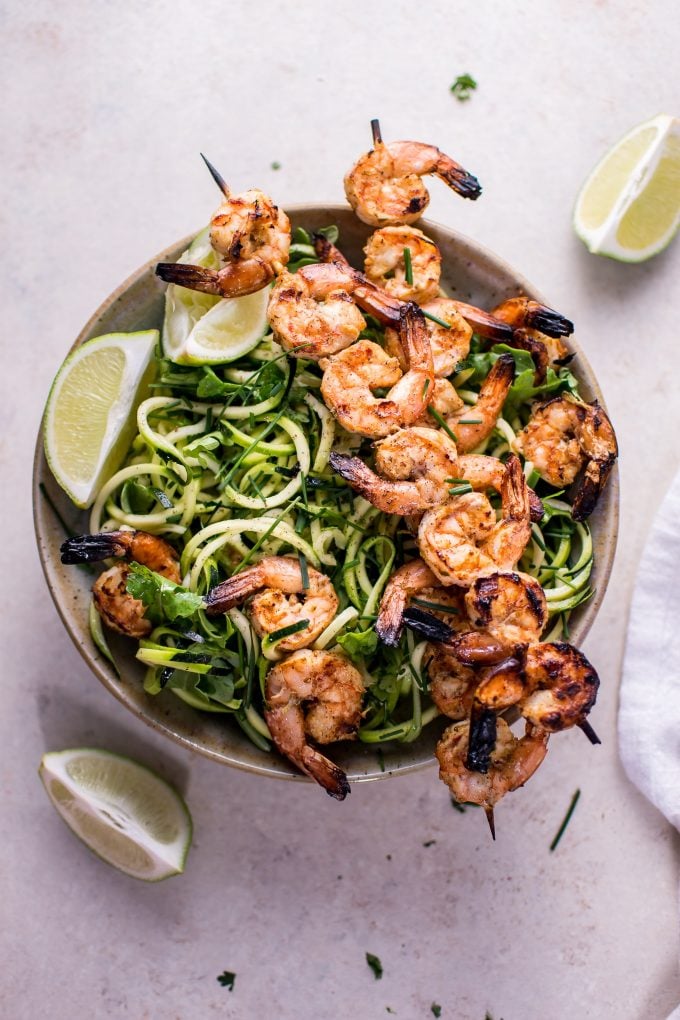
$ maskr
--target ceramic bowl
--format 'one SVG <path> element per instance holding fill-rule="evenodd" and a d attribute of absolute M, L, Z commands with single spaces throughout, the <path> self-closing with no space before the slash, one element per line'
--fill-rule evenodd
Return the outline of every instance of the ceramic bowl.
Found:
<path fill-rule="evenodd" d="M 119 677 L 91 640 L 88 624 L 91 578 L 83 571 L 60 564 L 59 548 L 65 533 L 45 494 L 68 525 L 78 534 L 88 531 L 87 514 L 76 510 L 53 479 L 45 459 L 41 432 L 37 439 L 33 479 L 34 519 L 39 551 L 47 583 L 67 631 L 89 667 L 107 690 L 145 723 L 193 751 L 222 764 L 274 777 L 307 781 L 276 753 L 265 753 L 253 746 L 232 719 L 191 709 L 169 691 L 151 697 L 142 690 L 143 668 L 135 659 L 133 642 L 111 635 L 110 642 L 120 673 Z M 519 292 L 550 305 L 527 280 L 482 246 L 444 226 L 422 220 L 419 226 L 438 244 L 443 256 L 442 284 L 453 297 L 488 309 Z M 192 240 L 187 237 L 149 261 L 116 289 L 86 324 L 71 349 L 97 335 L 119 331 L 131 331 L 161 326 L 165 287 L 153 272 L 157 261 L 174 261 Z M 409 772 L 433 764 L 433 750 L 447 720 L 437 720 L 412 744 L 381 745 L 382 758 L 374 746 L 357 742 L 334 746 L 330 755 L 346 772 L 351 781 L 366 781 Z M 591 520 L 595 559 L 591 583 L 596 595 L 574 612 L 570 622 L 570 640 L 577 645 L 583 641 L 595 618 L 605 592 L 615 551 L 618 520 L 618 477 L 615 469 Z M 293 225 L 312 230 L 334 223 L 340 228 L 340 247 L 355 265 L 362 265 L 362 247 L 372 229 L 361 223 L 347 207 L 304 205 L 288 209 Z M 577 356 L 572 364 L 585 399 L 604 401 L 596 379 L 576 340 L 568 343 Z"/>

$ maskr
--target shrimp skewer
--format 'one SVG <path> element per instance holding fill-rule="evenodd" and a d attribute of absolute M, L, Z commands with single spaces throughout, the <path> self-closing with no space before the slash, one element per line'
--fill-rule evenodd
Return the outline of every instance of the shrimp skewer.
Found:
<path fill-rule="evenodd" d="M 299 560 L 288 557 L 269 556 L 213 588 L 206 597 L 206 611 L 210 616 L 223 613 L 253 596 L 249 610 L 253 626 L 260 637 L 272 634 L 286 627 L 308 621 L 305 628 L 280 640 L 277 645 L 279 651 L 291 651 L 306 647 L 314 641 L 337 614 L 338 599 L 332 584 L 326 575 L 311 567 L 306 568 L 308 577 L 304 580 Z"/>
<path fill-rule="evenodd" d="M 372 438 L 380 438 L 414 423 L 423 413 L 434 381 L 431 351 L 422 314 L 416 305 L 408 304 L 401 307 L 400 334 L 408 355 L 409 369 L 402 375 L 398 361 L 389 357 L 379 345 L 367 340 L 360 340 L 351 347 L 331 357 L 320 366 L 324 369 L 321 391 L 327 406 L 345 429 Z M 384 387 L 390 390 L 384 397 L 375 397 L 372 390 Z"/>
<path fill-rule="evenodd" d="M 438 744 L 435 753 L 440 765 L 440 777 L 446 784 L 457 801 L 477 804 L 484 807 L 492 834 L 495 840 L 493 811 L 495 804 L 507 794 L 524 785 L 536 771 L 546 756 L 549 736 L 547 732 L 527 722 L 523 737 L 516 739 L 505 720 L 499 719 L 495 744 L 489 756 L 489 764 L 486 773 L 469 770 L 466 765 L 471 726 L 467 721 L 456 723 L 447 729 Z"/>
<path fill-rule="evenodd" d="M 421 559 L 416 559 L 405 564 L 392 575 L 387 584 L 382 597 L 375 627 L 377 633 L 383 643 L 389 646 L 397 646 L 404 626 L 403 615 L 410 598 L 418 594 L 424 599 L 431 598 L 434 603 L 450 608 L 450 613 L 444 613 L 444 619 L 449 621 L 463 612 L 460 590 L 442 588 L 434 575 Z"/>
<path fill-rule="evenodd" d="M 429 194 L 421 179 L 425 175 L 433 174 L 439 177 L 450 187 L 463 197 L 477 199 L 481 193 L 481 186 L 476 178 L 448 156 L 435 147 L 427 144 L 406 141 L 387 143 L 382 142 L 378 120 L 372 120 L 371 125 L 373 134 L 374 148 L 360 158 L 345 177 L 345 192 L 351 206 L 362 221 L 375 226 L 410 224 L 417 220 L 429 202 Z"/>
<path fill-rule="evenodd" d="M 139 563 L 179 584 L 180 580 L 179 559 L 175 549 L 162 538 L 142 531 L 116 531 L 74 537 L 64 542 L 60 550 L 62 563 L 69 564 L 100 561 L 110 557 Z M 138 638 L 146 637 L 153 629 L 151 621 L 146 617 L 144 604 L 127 592 L 127 583 L 131 568 L 120 562 L 105 571 L 96 579 L 92 590 L 94 603 L 100 615 L 109 628 L 127 636 Z"/>
<path fill-rule="evenodd" d="M 323 651 L 302 650 L 295 652 L 270 670 L 265 681 L 265 718 L 276 747 L 302 771 L 324 787 L 330 796 L 342 801 L 351 790 L 344 772 L 307 742 L 307 735 L 317 742 L 323 744 L 345 739 L 354 739 L 361 717 L 361 706 L 364 690 L 363 680 L 359 671 L 340 655 Z"/>
<path fill-rule="evenodd" d="M 415 514 L 438 505 L 447 499 L 451 478 L 456 477 L 458 460 L 455 443 L 444 433 L 431 428 L 407 427 L 376 443 L 375 465 L 379 474 L 375 473 L 358 458 L 335 453 L 330 454 L 330 464 L 356 491 L 385 513 L 407 515 Z"/>
<path fill-rule="evenodd" d="M 293 273 L 282 272 L 273 288 L 268 307 L 268 318 L 277 339 L 293 356 L 316 360 L 338 353 L 355 342 L 366 323 L 357 305 L 383 321 L 391 322 L 398 321 L 402 306 L 376 287 L 369 283 L 358 272 L 339 264 L 310 264 Z"/>
<path fill-rule="evenodd" d="M 435 243 L 420 230 L 407 226 L 389 226 L 378 230 L 369 237 L 365 247 L 365 276 L 375 285 L 383 289 L 391 296 L 403 301 L 413 300 L 421 304 L 437 298 L 441 269 L 441 255 Z"/>
<path fill-rule="evenodd" d="M 254 293 L 269 284 L 288 262 L 291 230 L 289 218 L 266 194 L 257 189 L 250 189 L 239 195 L 233 195 L 217 170 L 203 157 L 213 177 L 223 193 L 224 199 L 210 220 L 210 241 L 213 248 L 223 259 L 226 265 L 219 271 L 203 267 L 177 263 L 159 263 L 156 267 L 156 274 L 167 282 L 221 297 L 237 297 Z"/>
<path fill-rule="evenodd" d="M 562 487 L 573 483 L 581 470 L 585 469 L 572 504 L 572 518 L 578 521 L 585 520 L 593 511 L 618 455 L 617 441 L 612 425 L 604 410 L 597 401 L 587 405 L 562 394 L 535 409 L 529 422 L 517 436 L 516 446 L 533 464 L 538 474 L 552 485 Z"/>
<path fill-rule="evenodd" d="M 418 540 L 421 556 L 443 584 L 454 584 L 467 587 L 479 577 L 514 569 L 531 536 L 531 506 L 525 478 L 518 458 L 513 454 L 506 463 L 501 495 L 502 507 L 501 520 L 497 522 L 495 513 L 488 500 L 483 494 L 474 492 L 456 496 L 441 506 L 424 514 L 419 527 Z"/>

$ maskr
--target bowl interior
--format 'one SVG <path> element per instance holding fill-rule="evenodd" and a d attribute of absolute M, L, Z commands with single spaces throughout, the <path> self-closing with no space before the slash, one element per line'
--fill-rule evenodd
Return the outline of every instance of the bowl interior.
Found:
<path fill-rule="evenodd" d="M 35 530 L 44 573 L 54 601 L 69 634 L 92 671 L 114 696 L 146 723 L 189 748 L 216 761 L 266 775 L 305 780 L 281 756 L 255 748 L 230 717 L 193 710 L 168 691 L 151 697 L 142 688 L 144 669 L 135 659 L 133 643 L 111 634 L 110 643 L 120 675 L 93 645 L 87 624 L 92 575 L 60 563 L 59 547 L 65 536 L 55 510 L 76 534 L 88 531 L 87 514 L 77 510 L 55 482 L 45 460 L 41 431 L 37 439 L 33 480 Z M 448 228 L 424 220 L 418 225 L 438 244 L 443 256 L 442 284 L 452 296 L 486 308 L 520 292 L 549 304 L 526 280 L 490 252 Z M 192 239 L 187 237 L 141 267 L 102 304 L 75 341 L 74 348 L 89 338 L 114 331 L 130 331 L 161 326 L 165 287 L 154 274 L 155 262 L 175 260 Z M 432 763 L 435 744 L 447 721 L 438 719 L 412 744 L 385 744 L 379 748 L 357 742 L 334 745 L 331 755 L 355 782 L 411 771 Z M 618 520 L 618 477 L 615 469 L 605 492 L 590 520 L 594 541 L 595 564 L 591 582 L 596 593 L 590 601 L 575 610 L 570 622 L 570 641 L 577 645 L 583 640 L 596 615 L 608 581 L 615 549 Z M 362 265 L 362 248 L 372 229 L 361 223 L 346 207 L 299 206 L 288 209 L 293 225 L 312 230 L 334 223 L 340 228 L 339 246 L 355 265 Z M 586 400 L 597 399 L 604 403 L 598 384 L 577 342 L 570 340 L 569 347 L 577 355 L 572 365 Z"/>

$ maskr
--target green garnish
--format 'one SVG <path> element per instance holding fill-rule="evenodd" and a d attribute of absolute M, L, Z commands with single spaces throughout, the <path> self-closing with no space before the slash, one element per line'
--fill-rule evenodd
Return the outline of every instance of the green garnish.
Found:
<path fill-rule="evenodd" d="M 413 272 L 411 252 L 410 247 L 404 247 L 403 251 L 403 255 L 405 271 L 405 281 L 407 285 L 412 286 L 413 284 Z"/>
<path fill-rule="evenodd" d="M 379 765 L 381 772 L 385 773 L 385 766 L 384 755 L 382 749 L 378 748 L 377 751 L 377 756 Z"/>
<path fill-rule="evenodd" d="M 449 606 L 414 597 L 411 600 L 412 605 L 433 611 L 454 615 L 458 615 L 458 610 L 451 606 Z"/>
<path fill-rule="evenodd" d="M 283 639 L 300 632 L 306 629 L 310 623 L 310 619 L 304 619 L 273 632 L 268 637 L 268 644 L 270 645 Z"/>
<path fill-rule="evenodd" d="M 428 319 L 443 327 L 450 330 L 452 328 L 451 324 L 441 319 L 435 315 L 426 311 L 421 309 L 424 316 Z"/>
<path fill-rule="evenodd" d="M 303 592 L 308 592 L 310 585 L 309 572 L 306 558 L 303 552 L 299 552 L 298 555 L 301 575 L 301 579 Z"/>
<path fill-rule="evenodd" d="M 424 383 L 422 393 L 423 400 L 426 396 L 429 389 L 430 384 L 430 380 L 431 379 L 427 378 Z"/>
<path fill-rule="evenodd" d="M 470 75 L 466 73 L 458 76 L 450 86 L 450 90 L 456 97 L 461 102 L 469 100 L 472 91 L 477 88 L 477 81 Z"/>
<path fill-rule="evenodd" d="M 366 962 L 373 972 L 376 980 L 381 979 L 383 975 L 383 968 L 380 959 L 376 955 L 366 952 Z"/>
<path fill-rule="evenodd" d="M 203 597 L 136 562 L 130 562 L 126 585 L 127 591 L 134 597 L 141 600 L 147 610 L 146 614 L 150 619 L 174 621 L 179 618 L 191 618 L 205 605 Z"/>
<path fill-rule="evenodd" d="M 482 424 L 482 419 L 460 419 L 457 424 L 462 425 L 473 425 Z"/>
<path fill-rule="evenodd" d="M 462 484 L 448 489 L 450 496 L 457 496 L 473 492 L 472 487 L 468 481 Z"/>
<path fill-rule="evenodd" d="M 270 165 L 272 170 L 277 171 L 282 168 L 281 167 L 281 163 L 277 161 L 273 161 Z"/>
<path fill-rule="evenodd" d="M 437 422 L 442 429 L 446 432 L 455 444 L 457 442 L 457 438 L 440 413 L 436 409 L 431 406 L 428 406 L 427 411 Z"/>
<path fill-rule="evenodd" d="M 559 843 L 566 828 L 570 820 L 580 796 L 581 790 L 577 789 L 574 794 L 563 821 L 560 826 L 550 846 L 550 852 L 554 851 Z"/>
<path fill-rule="evenodd" d="M 450 798 L 450 802 L 453 809 L 460 813 L 465 813 L 465 806 L 461 803 L 456 800 L 452 795 Z"/>
<path fill-rule="evenodd" d="M 229 991 L 233 991 L 235 982 L 236 974 L 225 970 L 222 974 L 218 975 L 217 980 L 222 987 L 226 987 Z"/>
<path fill-rule="evenodd" d="M 440 1018 L 442 1009 L 440 1005 L 434 1002 L 430 1006 L 432 1014 L 436 1018 Z"/>
<path fill-rule="evenodd" d="M 424 848 L 428 848 L 433 845 L 435 845 L 437 841 L 435 839 L 431 839 L 431 840 L 426 841 L 422 844 Z"/>

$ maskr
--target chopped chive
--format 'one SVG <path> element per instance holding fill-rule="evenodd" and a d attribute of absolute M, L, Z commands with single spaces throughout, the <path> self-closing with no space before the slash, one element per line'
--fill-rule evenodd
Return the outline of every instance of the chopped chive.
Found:
<path fill-rule="evenodd" d="M 292 624 L 271 633 L 268 637 L 269 644 L 272 644 L 294 634 L 298 633 L 306 629 L 310 623 L 310 619 L 304 619 Z"/>
<path fill-rule="evenodd" d="M 303 552 L 299 552 L 298 556 L 300 567 L 303 592 L 308 592 L 310 585 L 309 573 L 306 558 Z"/>
<path fill-rule="evenodd" d="M 367 964 L 372 970 L 376 980 L 381 979 L 383 975 L 383 967 L 379 958 L 375 955 L 367 952 L 365 955 Z"/>
<path fill-rule="evenodd" d="M 430 383 L 430 379 L 426 378 L 424 385 L 423 384 L 422 396 L 423 400 L 425 398 L 429 389 Z"/>
<path fill-rule="evenodd" d="M 158 502 L 166 509 L 173 509 L 174 505 L 165 493 L 160 489 L 155 487 L 151 487 L 151 490 L 154 494 Z"/>
<path fill-rule="evenodd" d="M 457 496 L 473 492 L 472 486 L 467 482 L 463 484 L 449 489 L 449 494 L 452 496 Z"/>
<path fill-rule="evenodd" d="M 413 597 L 411 600 L 411 604 L 423 608 L 438 612 L 442 612 L 447 614 L 458 615 L 458 610 L 452 607 L 422 599 Z"/>
<path fill-rule="evenodd" d="M 450 330 L 452 328 L 451 324 L 445 321 L 433 314 L 421 309 L 424 316 L 428 319 L 434 322 L 442 327 Z"/>
<path fill-rule="evenodd" d="M 381 772 L 385 773 L 385 766 L 384 755 L 382 749 L 378 748 L 377 751 L 377 756 L 379 765 Z"/>
<path fill-rule="evenodd" d="M 459 802 L 452 796 L 450 798 L 451 805 L 453 809 L 460 813 L 465 813 L 465 806 Z"/>
<path fill-rule="evenodd" d="M 427 410 L 430 415 L 436 420 L 440 427 L 444 430 L 454 443 L 457 443 L 457 438 L 440 413 L 436 409 L 431 406 L 428 406 Z"/>
<path fill-rule="evenodd" d="M 559 828 L 557 833 L 550 845 L 550 852 L 554 851 L 559 843 L 572 815 L 580 796 L 581 790 L 577 789 L 574 794 L 563 821 Z"/>
<path fill-rule="evenodd" d="M 482 424 L 482 419 L 462 419 L 457 422 L 458 425 L 473 425 Z"/>
<path fill-rule="evenodd" d="M 442 1008 L 437 1002 L 432 1002 L 430 1009 L 432 1013 L 435 1018 L 441 1018 L 441 1013 Z"/>
<path fill-rule="evenodd" d="M 403 251 L 403 255 L 405 270 L 405 280 L 408 286 L 413 286 L 413 272 L 411 252 L 410 247 L 404 247 Z"/>
<path fill-rule="evenodd" d="M 306 477 L 304 473 L 301 473 L 300 477 L 301 487 L 301 491 L 303 504 L 307 510 L 308 508 L 308 501 L 306 483 Z"/>
<path fill-rule="evenodd" d="M 278 161 L 273 161 L 270 165 L 271 169 L 275 171 L 277 171 L 282 168 L 281 167 L 281 163 Z"/>
<path fill-rule="evenodd" d="M 226 987 L 230 992 L 233 991 L 236 975 L 234 972 L 225 971 L 216 978 L 222 987 Z"/>
<path fill-rule="evenodd" d="M 570 631 L 568 625 L 568 613 L 562 612 L 560 615 L 562 623 L 563 636 L 568 639 L 570 635 Z"/>

